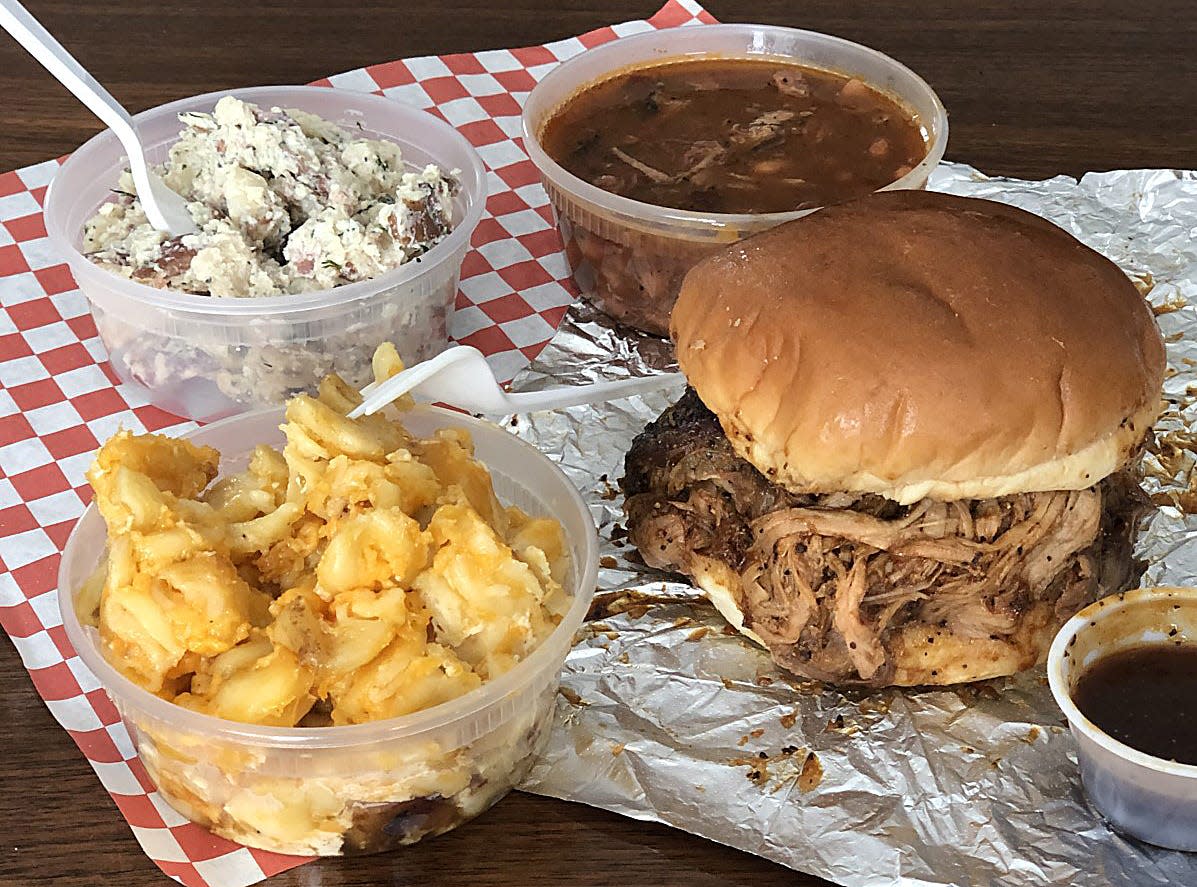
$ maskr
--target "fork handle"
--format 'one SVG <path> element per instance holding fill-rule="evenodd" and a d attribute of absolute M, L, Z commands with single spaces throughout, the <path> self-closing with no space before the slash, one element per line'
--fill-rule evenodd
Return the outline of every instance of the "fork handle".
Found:
<path fill-rule="evenodd" d="M 561 387 L 541 391 L 508 393 L 505 398 L 513 412 L 520 413 L 555 409 L 599 402 L 657 390 L 684 381 L 685 377 L 682 373 L 667 373 L 616 381 L 598 382 L 586 385 Z"/>
<path fill-rule="evenodd" d="M 18 0 L 0 0 L 0 25 L 41 64 L 117 135 L 128 156 L 130 167 L 144 210 L 152 225 L 159 230 L 170 230 L 151 195 L 149 172 L 131 116 L 111 95 L 32 15 Z"/>

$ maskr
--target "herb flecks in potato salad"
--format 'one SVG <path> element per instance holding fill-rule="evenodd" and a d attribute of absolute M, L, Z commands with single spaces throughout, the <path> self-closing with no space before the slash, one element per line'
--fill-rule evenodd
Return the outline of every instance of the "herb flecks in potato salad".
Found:
<path fill-rule="evenodd" d="M 278 726 L 351 724 L 404 715 L 458 697 L 516 666 L 553 631 L 570 604 L 563 585 L 569 562 L 561 525 L 500 502 L 465 430 L 445 429 L 426 439 L 412 437 L 400 422 L 380 414 L 355 420 L 345 417 L 361 396 L 334 375 L 322 382 L 317 398 L 302 394 L 287 402 L 284 451 L 259 445 L 244 471 L 217 480 L 220 453 L 182 439 L 120 432 L 102 447 L 88 475 L 110 537 L 107 563 L 80 596 L 79 611 L 97 620 L 103 651 L 112 664 L 141 687 L 182 706 L 235 721 Z M 383 348 L 375 358 L 375 376 L 383 379 L 402 367 L 393 349 Z"/>
<path fill-rule="evenodd" d="M 454 175 L 431 165 L 415 172 L 406 166 L 398 144 L 356 136 L 317 116 L 295 109 L 264 109 L 226 95 L 211 113 L 188 112 L 179 115 L 184 127 L 159 173 L 169 186 L 185 198 L 199 233 L 173 237 L 150 226 L 127 171 L 121 175 L 114 201 L 104 204 L 84 228 L 83 250 L 92 261 L 113 272 L 148 285 L 210 296 L 255 297 L 318 291 L 373 278 L 420 256 L 449 234 L 452 224 L 451 200 L 460 187 Z"/>

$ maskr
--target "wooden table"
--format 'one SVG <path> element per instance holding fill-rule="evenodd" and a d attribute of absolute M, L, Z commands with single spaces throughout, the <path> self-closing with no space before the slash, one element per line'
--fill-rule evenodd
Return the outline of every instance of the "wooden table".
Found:
<path fill-rule="evenodd" d="M 951 114 L 948 156 L 992 173 L 1034 178 L 1122 167 L 1197 167 L 1197 26 L 1188 3 L 1148 0 L 1039 3 L 1034 0 L 932 0 L 918 4 L 880 4 L 865 0 L 789 3 L 783 0 L 709 1 L 709 9 L 724 21 L 753 20 L 830 32 L 888 52 L 920 72 L 935 87 Z M 546 0 L 476 3 L 315 0 L 217 0 L 171 5 L 142 0 L 27 0 L 31 9 L 132 111 L 208 90 L 252 84 L 306 82 L 331 73 L 411 55 L 537 44 L 655 11 L 655 0 L 565 3 Z M 273 879 L 278 885 L 559 885 L 814 885 L 822 882 L 682 833 L 575 805 L 515 793 L 477 823 L 398 854 L 315 863 Z M 144 855 L 84 759 L 38 698 L 11 644 L 0 641 L 0 743 L 4 777 L 0 794 L 0 885 L 157 885 L 166 880 Z M 0 171 L 67 153 L 99 128 L 98 123 L 14 44 L 0 39 Z"/>

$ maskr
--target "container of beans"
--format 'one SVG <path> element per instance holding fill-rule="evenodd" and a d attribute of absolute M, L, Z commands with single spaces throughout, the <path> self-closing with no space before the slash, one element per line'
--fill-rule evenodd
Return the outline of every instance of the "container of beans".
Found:
<path fill-rule="evenodd" d="M 922 188 L 944 152 L 948 130 L 946 112 L 932 89 L 915 73 L 882 53 L 836 37 L 788 28 L 754 25 L 713 25 L 648 33 L 624 38 L 583 53 L 548 73 L 528 96 L 523 115 L 524 144 L 539 171 L 556 213 L 576 281 L 586 297 L 624 325 L 657 335 L 667 335 L 669 315 L 683 276 L 698 260 L 719 247 L 827 205 L 879 190 Z"/>

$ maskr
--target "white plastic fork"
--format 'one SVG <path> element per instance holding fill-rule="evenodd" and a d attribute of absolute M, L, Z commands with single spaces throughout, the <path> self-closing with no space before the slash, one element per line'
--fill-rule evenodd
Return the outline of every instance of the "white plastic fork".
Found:
<path fill-rule="evenodd" d="M 509 393 L 502 390 L 483 354 L 472 346 L 455 346 L 428 360 L 415 365 L 380 383 L 373 383 L 362 390 L 365 399 L 348 416 L 354 418 L 373 414 L 406 393 L 418 393 L 426 399 L 447 404 L 476 413 L 503 415 L 555 409 L 610 400 L 659 389 L 684 380 L 682 373 L 670 373 L 584 385 L 560 387 L 540 391 Z"/>
<path fill-rule="evenodd" d="M 86 106 L 111 128 L 125 149 L 138 195 L 149 222 L 156 229 L 177 236 L 197 232 L 197 228 L 187 209 L 187 202 L 149 168 L 141 143 L 130 115 L 111 95 L 17 0 L 0 0 L 0 25 L 42 65 Z"/>

